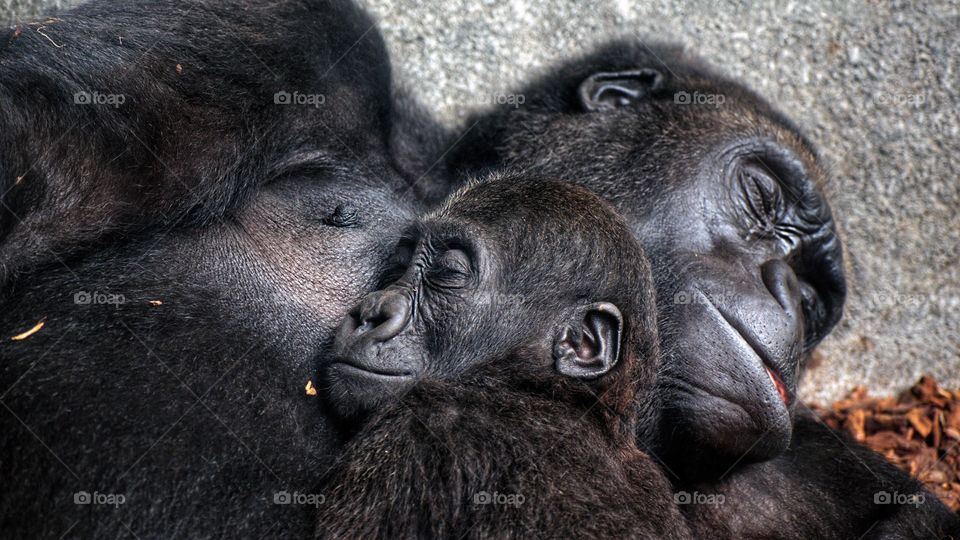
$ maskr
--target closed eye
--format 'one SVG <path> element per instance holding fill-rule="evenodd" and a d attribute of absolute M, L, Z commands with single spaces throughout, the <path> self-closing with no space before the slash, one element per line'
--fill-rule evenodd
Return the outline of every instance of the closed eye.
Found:
<path fill-rule="evenodd" d="M 775 228 L 780 222 L 783 216 L 785 208 L 784 198 L 779 181 L 772 177 L 770 173 L 764 170 L 762 164 L 744 164 L 739 173 L 739 180 L 746 208 L 754 223 L 755 232 L 771 236 L 775 233 Z"/>
<path fill-rule="evenodd" d="M 352 228 L 361 225 L 361 221 L 359 209 L 353 205 L 348 203 L 344 203 L 338 205 L 331 214 L 323 219 L 324 224 L 332 227 L 343 228 Z"/>
<path fill-rule="evenodd" d="M 442 288 L 462 288 L 466 286 L 472 281 L 474 272 L 471 257 L 462 249 L 453 248 L 446 250 L 438 256 L 435 262 L 428 271 L 427 277 L 432 283 Z"/>

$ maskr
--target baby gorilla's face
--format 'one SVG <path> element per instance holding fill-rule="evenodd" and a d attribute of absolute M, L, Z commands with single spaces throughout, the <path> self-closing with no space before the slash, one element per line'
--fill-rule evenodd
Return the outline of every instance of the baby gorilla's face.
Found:
<path fill-rule="evenodd" d="M 383 281 L 385 287 L 368 295 L 351 310 L 340 326 L 334 346 L 332 362 L 326 369 L 327 395 L 338 413 L 348 417 L 367 413 L 386 400 L 404 392 L 423 376 L 443 376 L 457 373 L 469 359 L 466 353 L 472 350 L 465 344 L 475 339 L 470 335 L 484 331 L 492 337 L 502 333 L 497 320 L 488 314 L 499 306 L 491 306 L 489 299 L 497 298 L 498 284 L 482 266 L 484 261 L 475 238 L 462 232 L 443 231 L 435 226 L 417 226 L 407 232 L 395 250 Z"/>
<path fill-rule="evenodd" d="M 609 372 L 619 361 L 624 320 L 619 308 L 610 302 L 583 297 L 582 291 L 567 295 L 562 284 L 542 276 L 564 274 L 550 271 L 546 261 L 524 260 L 517 265 L 517 246 L 503 245 L 510 235 L 486 234 L 475 220 L 461 219 L 454 206 L 438 216 L 418 222 L 404 234 L 393 255 L 381 289 L 366 296 L 347 316 L 338 330 L 330 363 L 323 368 L 324 397 L 341 417 L 353 418 L 365 415 L 411 388 L 421 378 L 447 379 L 488 363 L 517 355 L 524 372 L 593 380 Z M 460 199 L 473 195 L 469 190 Z M 510 222 L 494 225 L 510 227 Z"/>

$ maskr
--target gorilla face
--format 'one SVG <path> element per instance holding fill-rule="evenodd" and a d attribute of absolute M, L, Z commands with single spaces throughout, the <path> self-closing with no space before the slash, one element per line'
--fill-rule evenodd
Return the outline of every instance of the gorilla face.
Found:
<path fill-rule="evenodd" d="M 525 90 L 526 106 L 498 112 L 482 119 L 452 155 L 450 169 L 464 173 L 494 166 L 527 168 L 583 184 L 613 202 L 631 224 L 654 265 L 664 359 L 662 427 L 656 443 L 675 470 L 707 466 L 727 467 L 738 460 L 763 460 L 781 453 L 789 442 L 798 381 L 807 352 L 827 334 L 840 318 L 845 294 L 841 247 L 828 205 L 817 189 L 824 177 L 811 146 L 789 121 L 744 87 L 723 79 L 671 49 L 651 53 L 644 45 L 618 43 L 559 70 Z"/>
<path fill-rule="evenodd" d="M 508 379 L 527 372 L 530 378 L 592 381 L 600 385 L 614 384 L 603 377 L 621 361 L 621 350 L 626 349 L 631 359 L 642 358 L 644 377 L 631 366 L 616 387 L 627 387 L 651 380 L 656 364 L 653 289 L 645 256 L 631 231 L 609 205 L 581 187 L 536 179 L 507 177 L 476 184 L 454 196 L 442 210 L 411 225 L 401 239 L 380 290 L 371 293 L 347 315 L 337 334 L 332 361 L 324 376 L 325 397 L 342 418 L 364 417 L 389 399 L 407 391 L 423 378 L 445 381 L 475 367 L 501 361 L 515 371 Z M 618 394 L 621 409 L 630 409 L 638 391 Z"/>
<path fill-rule="evenodd" d="M 368 414 L 390 397 L 399 395 L 413 387 L 417 380 L 425 377 L 451 375 L 459 371 L 456 356 L 470 354 L 458 341 L 483 328 L 489 330 L 495 319 L 488 303 L 482 302 L 485 290 L 491 295 L 497 292 L 489 275 L 488 255 L 482 253 L 479 238 L 460 224 L 449 224 L 442 232 L 413 229 L 406 233 L 394 252 L 385 287 L 368 295 L 349 313 L 340 326 L 335 344 L 334 360 L 325 373 L 325 385 L 330 391 L 328 398 L 340 416 L 349 417 Z"/>
<path fill-rule="evenodd" d="M 828 207 L 813 187 L 805 167 L 791 152 L 771 142 L 743 141 L 706 155 L 697 167 L 700 172 L 673 186 L 672 192 L 643 214 L 638 230 L 656 269 L 662 328 L 666 334 L 664 384 L 669 394 L 664 417 L 677 424 L 665 428 L 692 438 L 692 443 L 710 448 L 719 440 L 735 461 L 745 452 L 756 460 L 779 454 L 789 443 L 798 382 L 806 352 L 819 342 L 840 317 L 844 289 L 840 253 Z"/>
<path fill-rule="evenodd" d="M 766 120 L 737 121 L 736 116 L 747 115 L 750 103 L 729 103 L 725 109 L 699 110 L 663 102 L 631 110 L 632 138 L 658 138 L 657 152 L 647 152 L 643 159 L 651 164 L 633 170 L 634 195 L 623 192 L 625 186 L 600 184 L 632 222 L 654 265 L 664 346 L 665 436 L 670 440 L 668 453 L 687 456 L 690 448 L 712 449 L 731 459 L 767 459 L 782 452 L 789 443 L 797 388 L 805 355 L 839 320 L 845 293 L 841 249 L 827 203 L 815 187 L 819 170 L 812 153 L 783 127 Z M 674 130 L 657 123 L 647 121 L 651 113 L 664 122 L 673 122 Z M 638 159 L 624 154 L 622 164 Z"/>

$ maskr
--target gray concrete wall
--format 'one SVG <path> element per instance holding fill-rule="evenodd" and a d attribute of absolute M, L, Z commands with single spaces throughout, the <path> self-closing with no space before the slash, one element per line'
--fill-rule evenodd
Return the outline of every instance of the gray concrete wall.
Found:
<path fill-rule="evenodd" d="M 837 398 L 855 384 L 864 383 L 877 392 L 894 392 L 928 371 L 952 387 L 960 387 L 960 162 L 960 6 L 957 2 L 831 1 L 690 2 L 603 0 L 458 1 L 362 0 L 380 21 L 399 70 L 407 81 L 451 125 L 457 125 L 470 110 L 484 105 L 492 95 L 508 93 L 528 75 L 606 38 L 623 34 L 680 41 L 768 97 L 805 128 L 822 149 L 832 177 L 830 190 L 835 212 L 845 232 L 852 289 L 844 322 L 822 348 L 823 362 L 806 380 L 803 393 L 811 399 Z M 0 20 L 36 11 L 35 0 L 0 0 Z"/>

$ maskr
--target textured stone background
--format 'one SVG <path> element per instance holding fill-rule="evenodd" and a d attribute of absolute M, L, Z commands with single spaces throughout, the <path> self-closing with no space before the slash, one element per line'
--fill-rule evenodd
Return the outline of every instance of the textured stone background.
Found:
<path fill-rule="evenodd" d="M 928 371 L 953 387 L 960 387 L 960 162 L 960 65 L 960 3 L 885 1 L 745 2 L 704 0 L 683 5 L 674 2 L 552 0 L 464 1 L 362 0 L 378 18 L 402 77 L 451 125 L 457 125 L 470 110 L 486 105 L 494 95 L 508 94 L 529 74 L 612 36 L 624 35 L 680 41 L 770 98 L 803 126 L 821 147 L 832 174 L 831 192 L 835 213 L 845 231 L 852 290 L 844 322 L 822 348 L 824 362 L 806 379 L 805 396 L 817 399 L 836 398 L 861 381 L 877 392 L 897 391 Z M 17 0 L 0 0 L 0 20 L 10 20 L 70 2 Z"/>

